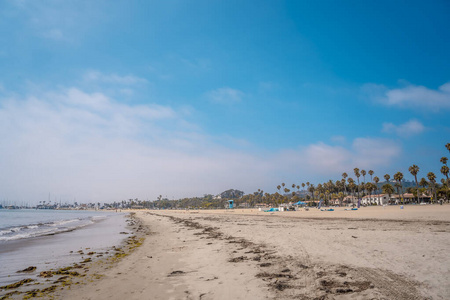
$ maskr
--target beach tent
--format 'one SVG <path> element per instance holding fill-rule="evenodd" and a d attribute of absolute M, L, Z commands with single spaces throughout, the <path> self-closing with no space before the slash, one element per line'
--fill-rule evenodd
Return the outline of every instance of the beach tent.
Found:
<path fill-rule="evenodd" d="M 306 202 L 298 201 L 299 202 L 292 204 L 295 205 L 306 205 L 307 203 Z"/>
<path fill-rule="evenodd" d="M 264 210 L 264 212 L 270 212 L 279 211 L 279 209 L 277 208 L 271 208 L 268 210 Z"/>

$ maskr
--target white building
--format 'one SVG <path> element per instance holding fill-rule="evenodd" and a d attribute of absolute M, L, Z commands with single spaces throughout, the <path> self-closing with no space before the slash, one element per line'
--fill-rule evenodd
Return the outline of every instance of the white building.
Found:
<path fill-rule="evenodd" d="M 392 196 L 394 195 L 391 195 L 391 197 L 390 199 L 388 194 L 376 194 L 374 195 L 367 195 L 362 198 L 361 203 L 363 205 L 382 205 L 389 204 L 390 201 L 395 201 L 398 199 L 394 199 Z"/>

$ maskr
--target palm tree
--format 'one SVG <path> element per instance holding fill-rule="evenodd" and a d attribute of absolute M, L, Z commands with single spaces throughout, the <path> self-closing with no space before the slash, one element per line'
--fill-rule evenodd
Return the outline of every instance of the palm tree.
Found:
<path fill-rule="evenodd" d="M 343 205 L 343 201 L 344 197 L 345 197 L 343 192 L 339 192 L 338 195 L 339 200 L 340 204 L 338 205 L 342 206 Z"/>
<path fill-rule="evenodd" d="M 389 174 L 385 174 L 384 177 L 388 184 L 390 181 L 390 175 Z"/>
<path fill-rule="evenodd" d="M 343 177 L 343 179 L 341 179 L 341 187 L 343 187 L 343 189 L 346 195 L 348 194 L 347 191 L 346 181 Z"/>
<path fill-rule="evenodd" d="M 397 183 L 396 182 L 396 186 L 400 187 L 400 188 L 402 192 L 401 194 L 402 202 L 404 205 L 403 189 L 402 184 L 403 174 L 400 172 L 396 172 L 398 173 L 394 174 L 394 179 L 395 179 Z M 400 198 L 400 193 L 399 196 Z"/>
<path fill-rule="evenodd" d="M 378 183 L 380 179 L 376 176 L 373 178 L 374 184 L 375 182 L 377 193 L 378 191 Z"/>
<path fill-rule="evenodd" d="M 346 190 L 346 186 L 345 182 L 347 177 L 348 177 L 348 175 L 345 171 L 344 173 L 342 173 L 343 180 L 345 191 L 346 193 L 347 191 Z"/>
<path fill-rule="evenodd" d="M 373 170 L 369 170 L 368 173 L 371 177 L 371 183 L 373 181 L 372 177 L 374 173 L 374 171 Z"/>
<path fill-rule="evenodd" d="M 434 190 L 435 198 L 434 196 L 434 201 L 438 200 L 437 199 L 436 190 L 436 176 L 433 172 L 429 172 L 427 175 L 427 177 L 432 185 L 432 190 Z"/>
<path fill-rule="evenodd" d="M 395 182 L 394 187 L 396 188 L 398 197 L 400 198 L 400 196 L 401 184 L 399 182 Z M 404 204 L 403 202 L 402 204 Z"/>
<path fill-rule="evenodd" d="M 417 165 L 413 165 L 409 167 L 409 172 L 414 176 L 416 184 L 417 192 L 417 204 L 419 201 L 419 190 L 418 192 L 419 187 L 418 186 L 417 175 L 419 171 L 419 167 Z"/>
<path fill-rule="evenodd" d="M 314 202 L 314 193 L 315 189 L 314 184 L 310 184 L 308 188 L 309 192 L 311 192 L 312 199 Z"/>
<path fill-rule="evenodd" d="M 375 186 L 372 182 L 369 182 L 365 184 L 365 188 L 369 193 L 371 199 L 372 191 L 376 188 Z"/>
<path fill-rule="evenodd" d="M 447 143 L 445 146 L 448 151 L 450 152 L 450 143 Z"/>
<path fill-rule="evenodd" d="M 440 162 L 444 164 L 445 165 L 447 165 L 448 158 L 446 157 L 442 157 L 440 160 Z"/>
<path fill-rule="evenodd" d="M 366 171 L 365 170 L 361 170 L 361 175 L 362 175 L 364 179 L 364 183 L 365 183 L 365 179 Z"/>
<path fill-rule="evenodd" d="M 428 185 L 428 183 L 426 179 L 425 178 L 421 178 L 420 183 L 419 181 L 419 186 L 422 186 L 422 188 L 426 188 Z"/>
<path fill-rule="evenodd" d="M 365 182 L 366 182 L 365 178 L 366 172 L 365 170 L 361 170 L 361 174 L 363 177 L 363 183 L 361 185 L 363 192 L 364 195 L 365 193 Z"/>
<path fill-rule="evenodd" d="M 390 202 L 391 194 L 395 193 L 394 192 L 394 189 L 392 185 L 388 183 L 387 183 L 383 185 L 382 188 L 383 193 L 390 195 L 389 196 L 389 200 Z"/>
<path fill-rule="evenodd" d="M 443 187 L 444 185 L 448 188 L 446 189 L 448 190 L 450 186 L 449 173 L 449 167 L 447 165 L 443 165 L 445 166 L 442 166 L 440 171 L 441 171 L 442 174 L 446 176 L 447 180 L 442 179 L 443 183 Z M 446 191 L 446 198 L 448 198 L 447 195 L 448 192 Z"/>
<path fill-rule="evenodd" d="M 359 188 L 360 184 L 359 182 L 360 172 L 358 168 L 354 168 L 354 173 L 357 178 L 358 183 L 357 188 L 358 186 L 358 200 L 360 196 L 359 193 Z"/>
<path fill-rule="evenodd" d="M 348 178 L 349 188 L 351 192 L 352 199 L 353 205 L 354 203 L 354 193 L 356 189 L 356 185 L 353 179 L 352 178 Z"/>
<path fill-rule="evenodd" d="M 324 189 L 325 190 L 322 184 L 320 183 L 318 184 L 316 189 L 319 193 L 320 194 L 324 193 Z"/>
<path fill-rule="evenodd" d="M 283 198 L 283 202 L 287 202 L 288 200 L 288 196 L 286 195 L 285 197 L 283 194 L 282 200 Z M 290 189 L 286 188 L 284 188 L 285 195 L 286 193 L 287 195 L 290 191 Z"/>
<path fill-rule="evenodd" d="M 442 166 L 440 171 L 441 171 L 442 174 L 446 176 L 447 180 L 449 179 L 449 167 L 445 165 L 443 166 Z"/>

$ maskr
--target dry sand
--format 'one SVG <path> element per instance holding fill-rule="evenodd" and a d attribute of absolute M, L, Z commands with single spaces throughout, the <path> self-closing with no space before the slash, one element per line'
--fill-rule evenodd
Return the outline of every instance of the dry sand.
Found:
<path fill-rule="evenodd" d="M 314 209 L 307 211 L 266 213 L 255 210 L 203 211 L 141 211 L 136 214 L 149 229 L 150 233 L 141 247 L 112 267 L 103 271 L 103 277 L 86 285 L 74 286 L 55 295 L 57 299 L 299 299 L 450 299 L 450 205 L 407 206 L 403 210 L 398 206 L 361 208 L 357 211 L 348 211 L 338 208 L 333 213 Z"/>

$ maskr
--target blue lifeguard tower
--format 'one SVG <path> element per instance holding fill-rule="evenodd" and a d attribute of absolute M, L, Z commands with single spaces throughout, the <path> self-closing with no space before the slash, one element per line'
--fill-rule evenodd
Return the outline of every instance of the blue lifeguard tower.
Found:
<path fill-rule="evenodd" d="M 234 200 L 229 200 L 227 201 L 228 203 L 228 207 L 229 209 L 233 209 L 234 207 Z"/>

